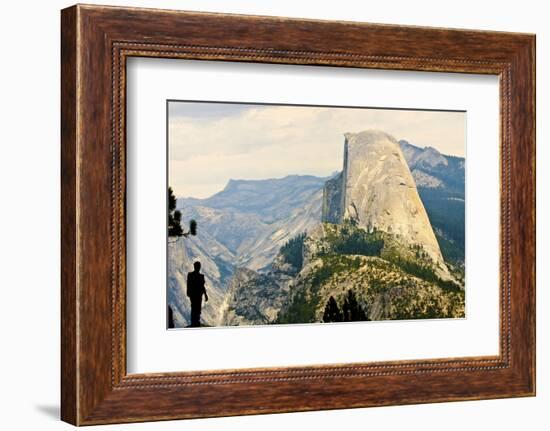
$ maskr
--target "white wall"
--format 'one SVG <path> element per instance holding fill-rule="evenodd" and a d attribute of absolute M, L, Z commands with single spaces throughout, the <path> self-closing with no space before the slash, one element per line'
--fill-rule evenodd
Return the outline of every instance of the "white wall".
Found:
<path fill-rule="evenodd" d="M 3 2 L 0 20 L 2 39 L 2 63 L 0 67 L 1 135 L 0 165 L 2 206 L 0 228 L 1 261 L 0 272 L 0 312 L 2 341 L 0 394 L 3 407 L 0 422 L 3 429 L 70 429 L 58 420 L 59 378 L 59 49 L 59 10 L 72 3 L 58 0 Z M 458 2 L 420 1 L 363 2 L 350 0 L 329 1 L 281 0 L 123 1 L 113 2 L 104 0 L 100 3 L 138 6 L 390 23 L 527 32 L 537 33 L 538 190 L 538 221 L 550 217 L 550 196 L 543 186 L 550 186 L 550 171 L 543 172 L 542 166 L 550 162 L 550 150 L 543 143 L 549 139 L 550 128 L 545 120 L 550 117 L 549 86 L 550 29 L 544 1 L 462 1 Z M 356 429 L 461 430 L 487 428 L 503 430 L 530 429 L 545 430 L 550 422 L 549 324 L 548 311 L 550 296 L 543 291 L 550 275 L 543 265 L 548 259 L 549 227 L 539 222 L 538 247 L 538 397 L 533 398 L 274 415 L 129 425 L 104 428 L 162 430 L 175 429 L 202 430 L 312 429 L 329 430 L 350 426 Z"/>

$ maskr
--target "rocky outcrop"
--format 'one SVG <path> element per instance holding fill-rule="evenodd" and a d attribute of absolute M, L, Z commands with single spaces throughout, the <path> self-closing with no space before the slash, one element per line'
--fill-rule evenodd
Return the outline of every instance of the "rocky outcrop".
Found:
<path fill-rule="evenodd" d="M 344 164 L 340 182 L 335 179 L 325 187 L 324 194 L 328 201 L 322 207 L 327 210 L 322 216 L 324 220 L 341 223 L 347 219 L 352 220 L 360 227 L 368 231 L 375 229 L 394 235 L 404 244 L 414 246 L 421 246 L 423 250 L 432 260 L 440 275 L 444 277 L 449 275 L 428 216 L 418 193 L 415 182 L 398 142 L 390 135 L 381 131 L 370 130 L 357 133 L 345 133 Z"/>
<path fill-rule="evenodd" d="M 342 172 L 341 172 L 325 182 L 323 192 L 322 221 L 336 224 L 341 222 L 342 218 Z"/>
<path fill-rule="evenodd" d="M 440 166 L 445 167 L 449 165 L 448 159 L 436 149 L 432 147 L 419 148 L 411 144 L 405 140 L 399 140 L 399 144 L 404 156 L 410 167 L 417 166 L 433 167 Z"/>
<path fill-rule="evenodd" d="M 413 177 L 417 186 L 418 187 L 431 188 L 433 189 L 442 187 L 443 184 L 442 181 L 435 177 L 420 170 L 416 169 L 412 171 Z"/>
<path fill-rule="evenodd" d="M 227 294 L 219 325 L 228 326 L 258 325 L 274 323 L 283 304 L 287 299 L 289 291 L 289 283 L 292 278 L 283 274 L 276 274 L 272 273 L 264 274 L 245 268 L 238 268 L 234 274 Z"/>
<path fill-rule="evenodd" d="M 453 289 L 444 289 L 432 283 L 403 271 L 400 267 L 379 257 L 354 255 L 333 255 L 317 256 L 307 264 L 296 278 L 288 298 L 279 312 L 277 323 L 322 322 L 325 308 L 331 297 L 335 299 L 338 306 L 342 308 L 345 296 L 351 290 L 355 295 L 360 306 L 366 313 L 368 320 L 424 319 L 429 318 L 461 318 L 465 317 L 464 298 L 464 291 L 457 287 Z"/>

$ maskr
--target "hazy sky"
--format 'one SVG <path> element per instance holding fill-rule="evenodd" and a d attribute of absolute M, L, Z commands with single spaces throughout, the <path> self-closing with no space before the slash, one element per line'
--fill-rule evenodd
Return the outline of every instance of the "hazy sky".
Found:
<path fill-rule="evenodd" d="M 420 147 L 431 146 L 448 155 L 465 156 L 465 130 L 466 114 L 462 112 L 444 112 L 399 110 L 232 104 L 192 102 L 169 102 L 169 182 L 178 197 L 207 197 L 223 189 L 229 179 L 255 179 L 278 178 L 293 174 L 305 174 L 325 176 L 342 169 L 344 140 L 344 133 L 373 129 L 380 129 L 394 136 L 397 140 L 404 139 Z"/>

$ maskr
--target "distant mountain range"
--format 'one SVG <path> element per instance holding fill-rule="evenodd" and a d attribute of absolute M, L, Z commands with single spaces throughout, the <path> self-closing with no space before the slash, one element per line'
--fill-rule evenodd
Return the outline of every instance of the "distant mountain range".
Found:
<path fill-rule="evenodd" d="M 465 159 L 460 157 L 444 155 L 434 148 L 430 147 L 421 148 L 402 139 L 399 144 L 415 181 L 422 201 L 427 212 L 433 227 L 445 260 L 458 264 L 463 266 L 465 257 Z"/>
<path fill-rule="evenodd" d="M 206 199 L 186 198 L 178 200 L 178 207 L 206 207 L 216 209 L 234 211 L 239 213 L 253 215 L 263 222 L 269 224 L 287 218 L 298 208 L 302 207 L 304 203 L 310 199 L 313 194 L 321 189 L 328 178 L 308 175 L 290 175 L 283 178 L 277 179 L 251 180 L 242 180 L 230 179 L 225 188 L 221 191 Z"/>
<path fill-rule="evenodd" d="M 199 222 L 199 229 L 233 254 L 235 266 L 244 267 L 256 270 L 265 269 L 273 260 L 281 246 L 292 237 L 313 227 L 320 221 L 322 193 L 323 186 L 328 178 L 292 175 L 279 179 L 253 180 L 230 180 L 224 190 L 206 199 L 198 199 L 192 198 L 178 199 L 177 206 L 182 213 L 182 220 L 194 219 Z M 200 234 L 192 240 L 200 241 Z"/>
<path fill-rule="evenodd" d="M 194 218 L 198 223 L 198 236 L 181 239 L 169 244 L 168 282 L 169 286 L 168 300 L 175 312 L 176 326 L 185 326 L 190 319 L 184 284 L 186 271 L 191 271 L 193 260 L 201 260 L 212 300 L 204 307 L 203 320 L 207 325 L 234 324 L 271 323 L 277 319 L 277 311 L 283 309 L 287 320 L 291 318 L 292 306 L 283 304 L 295 282 L 293 278 L 301 270 L 288 264 L 280 253 L 281 247 L 301 234 L 319 233 L 323 209 L 323 190 L 327 181 L 343 175 L 338 173 L 328 177 L 318 177 L 306 175 L 291 175 L 278 179 L 254 180 L 230 180 L 222 191 L 206 199 L 186 198 L 178 199 L 177 206 L 182 213 L 183 222 Z M 458 266 L 464 266 L 464 183 L 465 167 L 464 158 L 444 155 L 432 147 L 422 148 L 403 140 L 398 144 L 407 163 L 432 226 L 444 260 Z M 262 307 L 254 307 L 254 298 L 263 298 Z M 386 265 L 370 259 L 370 265 Z M 375 317 L 385 315 L 378 309 Z"/>

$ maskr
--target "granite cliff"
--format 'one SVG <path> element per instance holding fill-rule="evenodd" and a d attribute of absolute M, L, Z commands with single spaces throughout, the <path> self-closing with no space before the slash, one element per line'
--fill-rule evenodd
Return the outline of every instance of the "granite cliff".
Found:
<path fill-rule="evenodd" d="M 322 221 L 339 225 L 345 220 L 353 220 L 358 226 L 370 232 L 376 229 L 395 236 L 404 244 L 411 246 L 420 246 L 433 262 L 440 276 L 448 278 L 449 274 L 427 213 L 421 200 L 413 177 L 399 144 L 393 137 L 382 131 L 369 130 L 358 133 L 345 133 L 343 173 L 334 177 L 325 184 L 323 195 L 323 208 Z"/>

